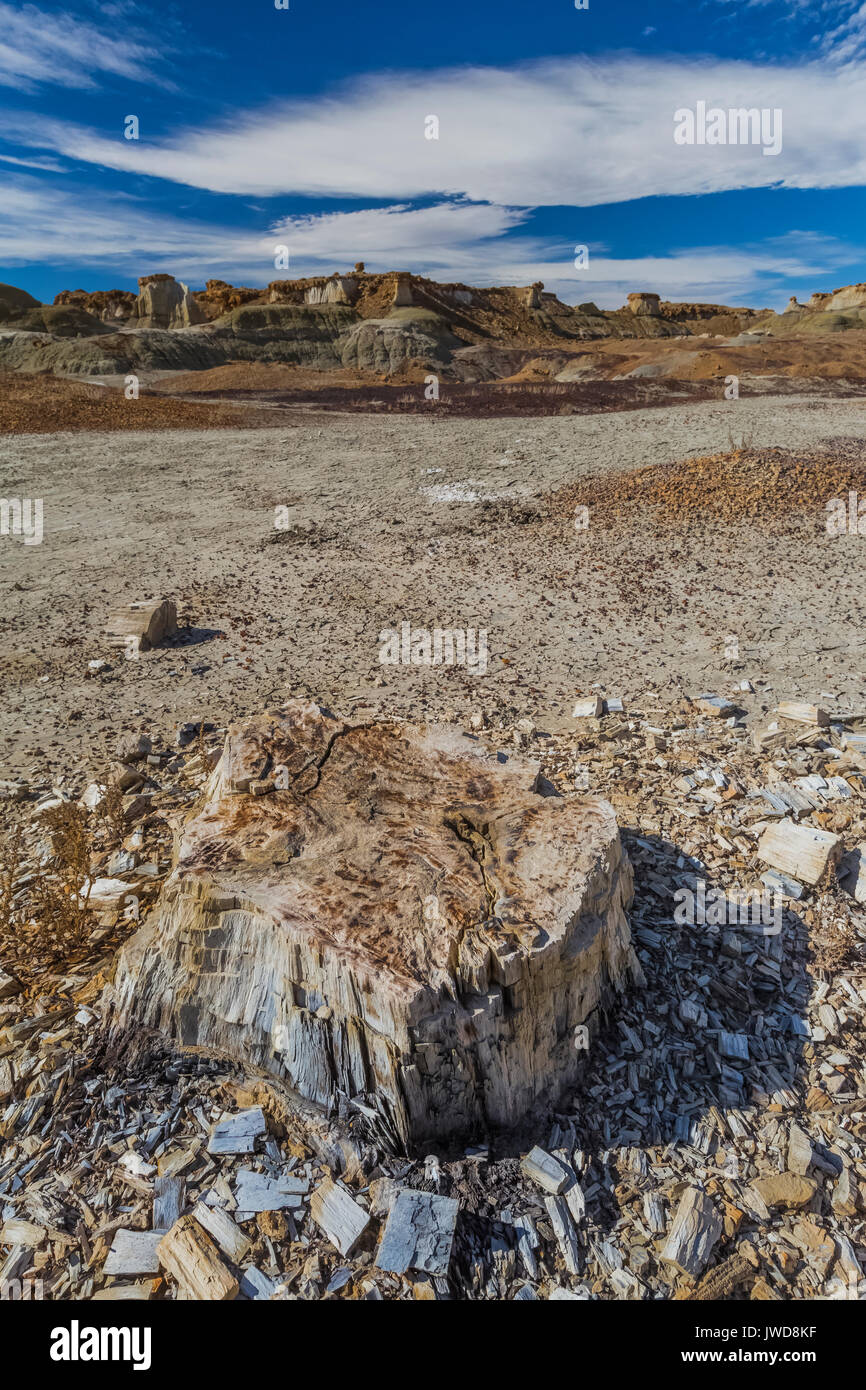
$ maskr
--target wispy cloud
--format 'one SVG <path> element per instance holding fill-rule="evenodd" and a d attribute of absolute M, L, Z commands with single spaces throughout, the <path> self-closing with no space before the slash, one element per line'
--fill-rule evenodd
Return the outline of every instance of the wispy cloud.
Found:
<path fill-rule="evenodd" d="M 659 293 L 663 299 L 783 308 L 793 290 L 808 296 L 815 288 L 823 288 L 823 276 L 864 256 L 864 248 L 850 246 L 837 239 L 804 232 L 793 232 L 740 246 L 710 245 L 673 250 L 669 255 L 619 259 L 591 253 L 586 269 L 566 276 L 559 262 L 538 263 L 530 269 L 551 288 L 569 303 L 592 300 L 605 309 L 620 306 L 629 292 L 643 290 Z M 576 281 L 580 287 L 578 294 L 573 289 Z"/>
<path fill-rule="evenodd" d="M 540 280 L 568 304 L 592 299 L 602 308 L 621 307 L 628 292 L 637 289 L 654 290 L 664 297 L 734 303 L 759 302 L 782 307 L 795 283 L 801 293 L 809 293 L 830 269 L 856 259 L 864 250 L 803 232 L 765 240 L 745 247 L 709 246 L 677 249 L 667 256 L 617 258 L 591 245 L 588 269 L 578 271 L 573 265 L 573 247 L 528 232 L 525 211 L 452 201 L 420 209 L 397 203 L 391 207 L 279 219 L 255 231 L 152 214 L 131 198 L 90 198 L 21 175 L 12 178 L 0 212 L 0 264 L 24 266 L 42 263 L 92 265 L 104 277 L 131 278 L 163 269 L 198 286 L 211 276 L 261 286 L 283 274 L 275 270 L 273 259 L 277 245 L 289 245 L 291 276 L 329 273 L 363 259 L 370 271 L 406 267 L 435 279 L 481 284 L 527 284 Z"/>
<path fill-rule="evenodd" d="M 843 6 L 834 13 L 832 18 L 843 21 L 827 31 L 822 40 L 822 48 L 825 52 L 832 53 L 836 61 L 851 61 L 862 58 L 866 52 L 866 2 L 850 7 L 852 12 L 843 19 L 844 10 L 848 7 Z"/>
<path fill-rule="evenodd" d="M 596 205 L 655 195 L 685 195 L 755 187 L 824 188 L 866 182 L 866 73 L 861 65 L 816 60 L 800 66 L 632 57 L 604 60 L 555 60 L 507 69 L 480 68 L 369 77 L 326 97 L 235 114 L 229 123 L 179 131 L 169 140 L 134 142 L 55 122 L 30 131 L 20 119 L 5 118 L 5 134 L 81 161 L 220 192 L 247 195 L 285 194 L 406 200 L 443 194 L 509 206 Z M 782 153 L 769 159 L 757 145 L 684 146 L 673 143 L 674 112 L 701 99 L 710 106 L 782 108 L 784 137 Z M 439 140 L 424 139 L 425 116 L 439 116 Z"/>
<path fill-rule="evenodd" d="M 0 154 L 0 161 L 11 165 L 39 170 L 47 172 L 60 173 L 64 172 L 64 166 L 56 159 L 48 157 L 21 158 L 9 155 Z"/>
<path fill-rule="evenodd" d="M 108 75 L 139 81 L 155 80 L 159 51 L 155 46 L 130 32 L 120 36 L 60 10 L 44 10 L 30 3 L 19 7 L 0 1 L 0 85 L 31 92 L 43 84 L 82 89 L 95 86 L 98 78 Z"/>
<path fill-rule="evenodd" d="M 275 269 L 274 260 L 278 246 L 289 245 L 291 275 L 328 273 L 364 258 L 372 269 L 406 268 L 431 274 L 480 268 L 492 244 L 525 222 L 526 211 L 452 201 L 418 209 L 406 205 L 272 220 L 253 230 L 151 213 L 135 199 L 51 184 L 24 175 L 8 179 L 0 209 L 0 262 L 7 265 L 64 264 L 89 265 L 132 276 L 164 270 L 195 281 L 220 276 L 262 285 L 284 273 Z M 530 256 L 543 255 L 542 243 L 527 242 Z"/>

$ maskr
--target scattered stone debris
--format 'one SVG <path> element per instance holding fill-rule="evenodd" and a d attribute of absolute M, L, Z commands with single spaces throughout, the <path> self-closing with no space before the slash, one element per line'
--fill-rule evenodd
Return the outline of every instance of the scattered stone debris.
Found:
<path fill-rule="evenodd" d="M 786 820 L 766 827 L 758 844 L 758 856 L 766 863 L 796 881 L 801 880 L 811 885 L 819 884 L 832 858 L 838 858 L 842 843 L 839 836 L 812 826 L 799 825 Z"/>
<path fill-rule="evenodd" d="M 631 931 L 646 984 L 621 996 L 585 1052 L 583 1069 L 564 1098 L 517 1133 L 478 1132 L 471 1150 L 446 1145 L 410 1158 L 382 1131 L 363 1095 L 336 1095 L 330 1115 L 287 1098 L 278 1085 L 212 1056 L 179 1053 L 143 1034 L 113 1052 L 103 994 L 117 944 L 137 928 L 128 904 L 112 902 L 92 910 L 90 935 L 68 959 L 12 955 L 11 937 L 0 939 L 0 1278 L 50 1299 L 132 1300 L 210 1298 L 317 1300 L 863 1299 L 866 1261 L 866 919 L 850 857 L 866 842 L 866 757 L 853 741 L 864 720 L 834 718 L 830 725 L 783 720 L 762 744 L 734 719 L 707 718 L 693 701 L 667 711 L 650 698 L 550 739 L 515 729 L 542 758 L 543 775 L 564 799 L 572 794 L 576 767 L 586 768 L 589 791 L 612 802 L 636 876 Z M 108 874 L 118 844 L 107 840 L 90 865 L 91 878 L 116 877 L 133 886 L 143 915 L 171 870 L 169 817 L 186 816 L 208 776 L 223 733 L 199 726 L 183 748 L 157 749 L 149 798 L 120 829 L 129 859 Z M 19 915 L 46 869 L 44 821 L 30 812 L 53 788 L 18 786 L 3 808 L 21 819 L 25 840 L 11 890 Z M 817 879 L 789 864 L 769 883 L 760 847 L 768 826 L 817 830 L 838 840 Z M 780 896 L 768 917 L 741 910 L 744 889 Z M 698 907 L 720 889 L 729 909 L 720 921 Z M 646 750 L 647 724 L 667 738 L 667 750 Z M 74 804 L 88 782 L 58 788 Z M 154 879 L 136 876 L 148 860 L 157 867 Z M 18 915 L 14 941 L 31 941 Z M 491 737 L 480 711 L 478 739 Z"/>
<path fill-rule="evenodd" d="M 176 1280 L 181 1294 L 189 1299 L 223 1301 L 235 1298 L 239 1289 L 239 1282 L 225 1264 L 214 1243 L 190 1214 L 180 1218 L 168 1233 L 162 1236 L 157 1247 L 159 1262 Z"/>
<path fill-rule="evenodd" d="M 328 1177 L 316 1190 L 311 1198 L 310 1207 L 312 1218 L 343 1256 L 349 1256 L 369 1224 L 369 1216 L 354 1200 L 346 1188 Z"/>
<path fill-rule="evenodd" d="M 403 1189 L 397 1195 L 391 1209 L 376 1258 L 376 1264 L 380 1269 L 402 1275 L 410 1268 L 445 1277 L 449 1268 L 459 1203 L 454 1199 L 422 1191 Z"/>
<path fill-rule="evenodd" d="M 723 1229 L 723 1223 L 712 1200 L 704 1192 L 691 1187 L 683 1194 L 665 1245 L 661 1252 L 661 1259 L 676 1265 L 684 1274 L 695 1277 L 703 1272 Z"/>

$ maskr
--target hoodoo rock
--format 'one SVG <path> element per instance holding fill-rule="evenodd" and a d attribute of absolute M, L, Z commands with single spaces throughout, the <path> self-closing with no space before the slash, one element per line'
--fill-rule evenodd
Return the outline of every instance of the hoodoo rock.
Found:
<path fill-rule="evenodd" d="M 139 278 L 138 284 L 137 315 L 141 327 L 164 329 L 180 328 L 206 322 L 207 316 L 185 284 L 174 279 L 171 275 L 161 273 Z"/>
<path fill-rule="evenodd" d="M 526 758 L 491 751 L 453 727 L 379 722 L 352 724 L 315 705 L 298 702 L 232 728 L 200 804 L 177 836 L 174 867 L 152 916 L 121 951 L 106 999 L 121 1030 L 156 1029 L 179 1043 L 231 1056 L 327 1108 L 346 1096 L 376 1110 L 382 1130 L 402 1146 L 514 1124 L 538 1105 L 552 1103 L 575 1080 L 600 1011 L 641 975 L 626 916 L 633 880 L 611 807 L 603 800 L 558 796 Z"/>
<path fill-rule="evenodd" d="M 414 304 L 412 289 L 412 275 L 408 272 L 396 272 L 394 279 L 394 295 L 392 303 L 394 307 L 407 307 Z"/>
<path fill-rule="evenodd" d="M 656 317 L 660 315 L 660 297 L 657 293 L 628 293 L 627 298 L 628 309 L 636 316 L 651 316 Z"/>

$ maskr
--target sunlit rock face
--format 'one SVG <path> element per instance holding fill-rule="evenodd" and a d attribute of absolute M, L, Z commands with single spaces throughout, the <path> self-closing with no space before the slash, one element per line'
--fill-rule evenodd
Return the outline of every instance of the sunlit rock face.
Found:
<path fill-rule="evenodd" d="M 136 305 L 138 321 L 142 327 L 161 329 L 172 329 L 186 327 L 206 322 L 207 316 L 186 285 L 167 274 L 157 274 L 139 278 L 139 293 Z"/>

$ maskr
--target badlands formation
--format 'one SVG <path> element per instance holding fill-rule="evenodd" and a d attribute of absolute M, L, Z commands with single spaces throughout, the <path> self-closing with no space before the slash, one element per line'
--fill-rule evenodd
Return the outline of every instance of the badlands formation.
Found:
<path fill-rule="evenodd" d="M 864 1297 L 866 1254 L 864 955 L 866 951 L 866 714 L 862 622 L 866 481 L 866 285 L 792 301 L 785 312 L 668 301 L 644 290 L 613 311 L 564 304 L 539 284 L 484 289 L 358 266 L 347 272 L 255 288 L 146 275 L 133 291 L 63 291 L 52 306 L 0 285 L 0 461 L 4 470 L 4 622 L 0 630 L 0 1277 L 54 1299 L 797 1300 Z M 39 492 L 44 535 L 19 544 L 13 500 Z M 435 659 L 458 634 L 484 632 L 484 663 Z M 414 632 L 408 659 L 382 661 L 383 634 Z"/>
<path fill-rule="evenodd" d="M 141 277 L 137 296 L 129 291 L 62 291 L 48 307 L 12 286 L 0 286 L 0 367 L 88 374 L 114 374 L 137 369 L 198 369 L 236 360 L 293 363 L 324 370 L 350 366 L 392 372 L 413 360 L 459 379 L 496 375 L 483 346 L 547 348 L 603 339 L 676 338 L 809 328 L 818 331 L 866 321 L 866 285 L 854 286 L 830 295 L 813 295 L 807 306 L 793 306 L 781 317 L 764 310 L 709 304 L 668 302 L 651 293 L 630 293 L 622 310 L 601 311 L 590 301 L 571 308 L 538 283 L 528 287 L 477 288 L 461 284 L 441 284 L 406 272 L 368 273 L 361 262 L 348 274 L 271 282 L 265 289 L 236 287 L 210 279 L 204 290 L 195 292 L 166 273 Z"/>
<path fill-rule="evenodd" d="M 63 291 L 45 306 L 21 289 L 0 284 L 0 370 L 19 374 L 6 383 L 30 429 L 46 428 L 25 402 L 27 374 L 48 373 L 70 381 L 64 392 L 74 423 L 80 398 L 72 383 L 93 381 L 115 390 L 132 374 L 145 394 L 171 398 L 141 409 L 147 424 L 196 422 L 192 398 L 271 409 L 296 404 L 314 394 L 326 408 L 416 409 L 431 397 L 403 398 L 399 387 L 424 385 L 433 374 L 442 413 L 521 413 L 558 404 L 563 411 L 612 408 L 672 400 L 671 390 L 697 397 L 720 394 L 729 375 L 760 389 L 789 389 L 795 381 L 833 382 L 838 390 L 866 375 L 866 284 L 813 295 L 804 306 L 793 299 L 782 315 L 760 308 L 666 301 L 651 292 L 630 293 L 622 309 L 602 311 L 590 300 L 570 307 L 542 286 L 480 288 L 457 283 L 441 284 L 407 272 L 369 273 L 360 262 L 349 272 L 297 280 L 275 280 L 262 289 L 209 280 L 203 290 L 194 290 L 165 273 L 143 276 L 137 290 Z M 116 427 L 105 397 L 106 428 Z M 23 424 L 11 414 L 7 428 L 20 429 Z"/>

